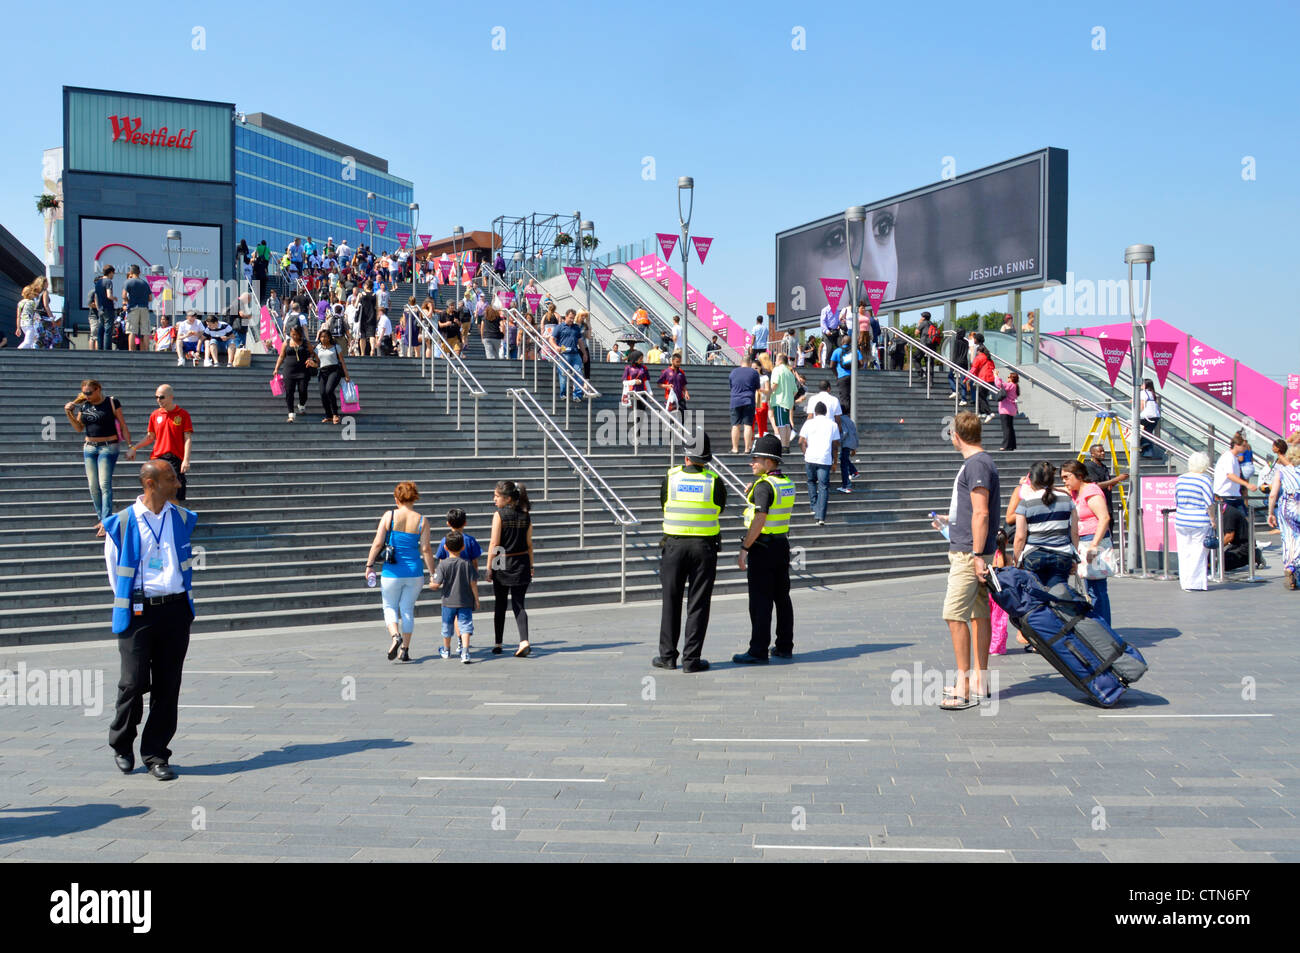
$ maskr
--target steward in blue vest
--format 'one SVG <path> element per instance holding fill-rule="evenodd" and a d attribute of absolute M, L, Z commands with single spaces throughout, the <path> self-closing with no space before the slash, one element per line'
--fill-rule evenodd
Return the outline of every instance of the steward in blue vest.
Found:
<path fill-rule="evenodd" d="M 109 745 L 114 751 L 117 768 L 128 775 L 134 768 L 134 739 L 143 714 L 143 695 L 150 693 L 150 712 L 141 735 L 140 754 L 151 775 L 160 780 L 173 780 L 168 746 L 175 734 L 181 676 L 193 619 L 191 538 L 197 519 L 196 514 L 171 502 L 180 486 L 177 473 L 166 460 L 154 459 L 141 466 L 140 477 L 143 493 L 132 506 L 104 520 L 106 565 L 114 594 L 112 627 L 118 641 L 122 669 L 114 717 L 109 732 Z"/>
<path fill-rule="evenodd" d="M 748 652 L 732 656 L 736 664 L 768 664 L 772 613 L 776 609 L 776 638 L 771 654 L 779 658 L 791 658 L 793 653 L 793 610 L 790 595 L 790 554 L 788 526 L 796 495 L 796 486 L 792 480 L 781 473 L 782 449 L 780 439 L 770 434 L 756 439 L 752 453 L 751 468 L 756 480 L 747 490 L 746 533 L 738 558 L 738 567 L 747 573 L 751 638 Z"/>

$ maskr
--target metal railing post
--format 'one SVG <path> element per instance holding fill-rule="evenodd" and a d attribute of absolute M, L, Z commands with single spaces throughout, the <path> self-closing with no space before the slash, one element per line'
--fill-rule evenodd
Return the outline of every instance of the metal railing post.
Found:
<path fill-rule="evenodd" d="M 1224 549 L 1222 523 L 1223 511 L 1223 504 L 1215 503 L 1216 521 L 1216 532 L 1218 541 L 1217 554 L 1218 563 L 1215 581 L 1220 584 L 1224 582 Z"/>
<path fill-rule="evenodd" d="M 479 433 L 478 420 L 479 398 L 476 394 L 474 397 L 474 456 L 478 458 L 479 452 Z"/>
<path fill-rule="evenodd" d="M 512 458 L 518 459 L 517 436 L 517 417 L 518 403 L 517 398 L 512 398 Z"/>
<path fill-rule="evenodd" d="M 1175 508 L 1162 508 L 1161 513 L 1163 518 L 1162 553 L 1162 570 L 1161 575 L 1156 578 L 1162 581 L 1169 581 L 1172 577 L 1169 572 L 1169 517 L 1171 513 L 1175 512 Z"/>
<path fill-rule="evenodd" d="M 1118 560 L 1118 570 L 1116 575 L 1121 577 L 1129 575 L 1125 558 L 1126 546 L 1126 533 L 1122 527 L 1118 532 L 1114 532 L 1113 534 L 1118 544 L 1119 555 Z"/>
<path fill-rule="evenodd" d="M 908 375 L 908 383 L 909 389 L 913 384 L 914 371 L 913 360 L 913 350 L 910 344 L 906 348 Z"/>
<path fill-rule="evenodd" d="M 1248 561 L 1249 568 L 1248 577 L 1248 581 L 1252 583 L 1256 582 L 1255 537 L 1255 508 L 1247 504 L 1247 509 L 1248 517 L 1247 521 Z"/>
<path fill-rule="evenodd" d="M 456 428 L 458 432 L 462 429 L 461 418 L 461 388 L 458 380 L 458 383 L 456 389 L 456 399 L 457 421 Z"/>
<path fill-rule="evenodd" d="M 559 374 L 558 367 L 554 367 L 552 370 L 552 392 L 551 396 L 552 400 L 551 413 L 553 416 L 556 412 L 557 390 L 557 382 Z"/>
<path fill-rule="evenodd" d="M 544 482 L 544 488 L 543 499 L 549 500 L 549 455 L 548 451 L 549 445 L 549 441 L 545 439 L 545 435 L 543 435 L 543 460 Z"/>
<path fill-rule="evenodd" d="M 587 443 L 586 452 L 589 457 L 592 452 L 593 405 L 593 402 L 589 396 L 586 402 L 588 410 L 587 417 Z"/>
<path fill-rule="evenodd" d="M 584 482 L 580 473 L 578 473 L 578 497 L 579 519 L 579 549 L 585 548 L 585 509 Z"/>
<path fill-rule="evenodd" d="M 445 415 L 449 416 L 450 412 L 451 388 L 451 373 L 452 371 L 450 359 L 446 363 L 447 371 L 444 386 L 446 403 L 445 408 Z"/>
<path fill-rule="evenodd" d="M 627 590 L 626 573 L 626 524 L 620 522 L 620 604 L 626 603 Z"/>

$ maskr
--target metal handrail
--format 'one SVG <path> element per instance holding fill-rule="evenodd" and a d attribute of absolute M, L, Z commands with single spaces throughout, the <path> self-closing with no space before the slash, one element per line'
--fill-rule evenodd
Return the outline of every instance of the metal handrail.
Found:
<path fill-rule="evenodd" d="M 524 388 L 509 388 L 506 393 L 512 398 L 512 456 L 518 457 L 518 408 L 522 406 L 538 427 L 543 437 L 543 499 L 549 499 L 549 461 L 548 446 L 554 445 L 578 478 L 579 524 L 579 550 L 585 546 L 585 501 L 583 486 L 589 487 L 620 528 L 620 603 L 626 602 L 626 536 L 628 527 L 638 525 L 640 521 L 589 461 L 572 443 L 554 419 L 547 414 L 530 391 Z"/>
<path fill-rule="evenodd" d="M 708 363 L 708 348 L 709 338 L 714 330 L 699 312 L 692 312 L 688 309 L 686 321 L 689 325 L 691 316 L 695 318 L 694 330 L 700 334 L 704 341 L 702 349 L 693 350 L 700 364 Z M 745 347 L 729 343 L 719 350 L 720 360 L 732 366 L 739 366 Z M 648 294 L 659 295 L 662 289 L 657 287 L 655 282 L 639 274 L 624 261 L 616 263 L 624 265 L 634 276 L 645 284 L 649 290 Z M 616 274 L 612 276 L 629 295 L 638 300 L 646 302 L 646 295 L 639 293 L 623 279 Z M 683 326 L 682 334 L 684 363 L 690 363 L 690 354 L 686 344 L 688 337 L 687 328 Z M 673 309 L 673 317 L 677 316 L 678 302 L 664 295 L 662 299 L 663 303 Z M 646 308 L 653 317 L 658 317 L 670 331 L 672 325 L 665 322 L 661 315 L 653 308 Z"/>
<path fill-rule="evenodd" d="M 635 402 L 639 401 L 645 405 L 649 413 L 667 427 L 670 437 L 670 467 L 675 458 L 674 436 L 682 440 L 684 452 L 689 442 L 694 440 L 694 435 L 657 400 L 648 390 L 629 390 L 629 398 Z M 725 484 L 742 498 L 747 494 L 745 486 L 730 468 L 722 461 L 715 457 L 709 465 L 723 478 Z M 636 425 L 632 427 L 634 455 L 639 452 L 639 445 L 636 440 Z"/>
<path fill-rule="evenodd" d="M 970 372 L 899 329 L 888 325 L 882 325 L 882 330 L 898 337 L 907 343 L 909 347 L 917 349 L 941 363 L 957 374 L 982 388 L 995 398 L 998 391 L 996 387 L 977 377 Z M 927 368 L 926 377 L 926 394 L 927 398 L 931 395 L 932 377 L 932 368 Z M 954 411 L 960 406 L 961 388 L 957 386 L 954 398 Z M 912 382 L 913 363 L 909 356 L 908 362 L 909 374 L 909 388 Z M 857 351 L 856 340 L 849 344 Z"/>
<path fill-rule="evenodd" d="M 651 318 L 652 326 L 659 332 L 667 331 L 671 333 L 671 324 L 667 323 L 654 307 L 649 306 L 642 296 L 638 294 L 622 279 L 615 275 L 611 275 L 611 281 L 617 285 L 623 293 L 634 302 L 638 302 Z M 687 364 L 691 363 L 692 352 L 697 359 L 696 363 L 703 363 L 703 356 L 695 349 L 691 349 L 685 339 L 686 335 L 683 328 L 683 362 Z"/>
<path fill-rule="evenodd" d="M 603 350 L 608 351 L 609 347 L 598 332 L 594 320 L 587 324 L 590 335 Z M 521 266 L 521 272 L 524 277 L 535 282 L 538 287 L 542 287 L 542 281 L 525 266 Z M 577 301 L 576 289 L 571 289 L 565 294 Z M 597 294 L 609 303 L 606 295 L 596 287 Z M 587 312 L 591 316 L 589 309 L 583 307 L 579 309 Z M 618 314 L 616 307 L 613 313 Z"/>
<path fill-rule="evenodd" d="M 422 335 L 428 335 L 430 341 L 436 341 L 443 354 L 447 370 L 444 388 L 446 396 L 445 413 L 450 414 L 451 386 L 451 373 L 455 372 L 459 380 L 456 389 L 456 429 L 461 431 L 461 387 L 474 399 L 474 457 L 479 455 L 479 430 L 478 421 L 479 399 L 488 395 L 487 391 L 451 347 L 434 323 L 431 323 L 421 310 L 413 316 L 420 326 Z M 436 376 L 432 355 L 429 359 L 430 394 L 434 391 Z M 420 346 L 421 377 L 424 377 L 425 348 Z"/>

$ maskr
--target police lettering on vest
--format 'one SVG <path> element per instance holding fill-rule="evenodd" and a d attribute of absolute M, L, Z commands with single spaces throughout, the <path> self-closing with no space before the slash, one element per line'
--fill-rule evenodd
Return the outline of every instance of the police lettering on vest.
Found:
<path fill-rule="evenodd" d="M 698 473 L 686 473 L 680 465 L 670 470 L 668 476 L 668 492 L 663 511 L 663 531 L 665 535 L 687 537 L 711 537 L 720 534 L 720 509 L 714 502 L 714 486 L 719 477 L 715 471 L 705 467 Z"/>
<path fill-rule="evenodd" d="M 773 535 L 784 534 L 788 532 L 790 516 L 795 502 L 796 490 L 794 482 L 784 475 L 764 474 L 756 479 L 748 494 L 744 517 L 744 526 L 748 529 L 752 522 L 755 514 L 753 499 L 754 493 L 760 483 L 766 482 L 773 488 L 774 500 L 768 511 L 764 525 L 761 530 L 761 535 Z"/>

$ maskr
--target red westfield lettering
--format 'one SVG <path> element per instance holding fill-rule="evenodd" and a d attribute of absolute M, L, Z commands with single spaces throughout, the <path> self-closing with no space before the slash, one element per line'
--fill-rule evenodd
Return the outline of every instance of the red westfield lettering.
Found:
<path fill-rule="evenodd" d="M 170 134 L 168 128 L 164 127 L 146 132 L 141 132 L 142 121 L 141 117 L 109 116 L 113 134 L 112 141 L 119 141 L 135 144 L 167 148 L 192 149 L 195 130 L 180 129 L 178 133 Z"/>

